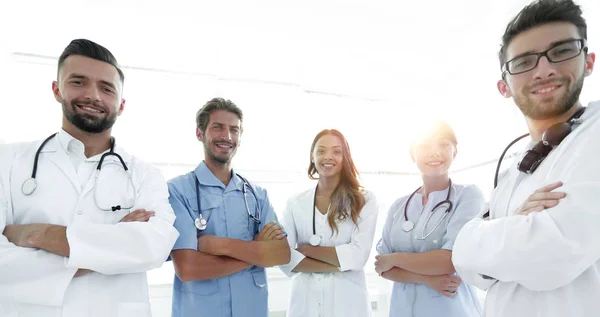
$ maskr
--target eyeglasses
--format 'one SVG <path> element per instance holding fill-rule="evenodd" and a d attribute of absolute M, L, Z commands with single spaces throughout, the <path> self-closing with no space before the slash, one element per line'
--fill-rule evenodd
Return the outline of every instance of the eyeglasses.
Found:
<path fill-rule="evenodd" d="M 543 52 L 529 54 L 517 57 L 505 63 L 502 68 L 503 73 L 507 72 L 512 75 L 520 74 L 532 70 L 537 67 L 538 64 L 541 57 L 545 56 L 549 62 L 554 63 L 562 62 L 576 57 L 581 54 L 582 50 L 587 49 L 584 45 L 584 39 L 575 39 L 559 44 L 558 44 Z"/>

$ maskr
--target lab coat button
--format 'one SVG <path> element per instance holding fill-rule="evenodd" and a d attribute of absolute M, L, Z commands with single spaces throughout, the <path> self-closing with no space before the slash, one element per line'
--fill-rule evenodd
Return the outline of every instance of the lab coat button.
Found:
<path fill-rule="evenodd" d="M 80 215 L 82 215 L 84 213 L 80 210 L 78 210 L 77 214 Z"/>

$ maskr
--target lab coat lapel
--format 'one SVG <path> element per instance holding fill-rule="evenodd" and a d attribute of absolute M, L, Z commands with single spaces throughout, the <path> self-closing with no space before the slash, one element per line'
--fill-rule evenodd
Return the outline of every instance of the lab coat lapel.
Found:
<path fill-rule="evenodd" d="M 41 155 L 47 155 L 49 161 L 56 165 L 65 175 L 71 182 L 79 194 L 81 191 L 81 187 L 79 183 L 79 179 L 71 161 L 67 154 L 61 147 L 57 138 L 55 138 L 41 151 Z"/>
<path fill-rule="evenodd" d="M 125 173 L 121 163 L 117 157 L 113 155 L 107 155 L 104 159 L 102 165 L 102 172 L 113 173 L 112 169 L 116 168 L 119 172 L 118 176 L 125 177 L 120 174 L 121 171 Z M 97 168 L 97 165 L 101 157 L 105 152 L 94 157 L 93 156 L 94 166 L 94 170 L 92 174 L 84 186 L 82 193 L 82 195 L 85 195 L 92 191 L 96 185 L 96 179 L 99 172 Z M 116 146 L 115 152 L 120 154 L 125 164 L 129 167 L 131 159 L 130 155 L 128 153 L 124 152 L 122 148 Z M 123 171 L 120 170 L 123 169 Z M 126 172 L 129 173 L 129 171 Z"/>
<path fill-rule="evenodd" d="M 85 195 L 93 189 L 97 175 L 98 172 L 96 168 L 94 168 L 94 170 L 84 186 L 83 185 L 82 196 Z"/>

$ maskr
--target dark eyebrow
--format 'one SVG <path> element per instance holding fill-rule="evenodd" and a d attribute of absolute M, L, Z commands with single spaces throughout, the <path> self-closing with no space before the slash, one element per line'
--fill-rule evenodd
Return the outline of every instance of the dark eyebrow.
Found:
<path fill-rule="evenodd" d="M 76 73 L 74 73 L 69 76 L 69 79 L 87 79 L 87 76 L 80 74 Z M 104 85 L 108 86 L 114 90 L 116 90 L 116 86 L 112 83 L 104 80 L 100 80 L 100 84 L 101 83 Z"/>
<path fill-rule="evenodd" d="M 550 43 L 550 44 L 547 49 L 550 49 L 555 47 L 556 46 L 563 44 L 567 42 L 570 42 L 579 39 L 571 38 L 569 39 L 561 40 Z M 517 55 L 509 60 L 509 61 L 525 56 L 539 53 L 539 52 L 531 50 Z"/>
<path fill-rule="evenodd" d="M 74 73 L 75 74 L 70 74 L 69 79 L 86 79 L 87 77 L 83 75 Z"/>

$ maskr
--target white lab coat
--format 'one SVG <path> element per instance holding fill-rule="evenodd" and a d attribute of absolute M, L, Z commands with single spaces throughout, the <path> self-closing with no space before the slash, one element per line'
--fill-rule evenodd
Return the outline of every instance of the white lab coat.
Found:
<path fill-rule="evenodd" d="M 327 216 L 320 213 L 317 208 L 315 215 L 316 233 L 322 236 L 320 246 L 335 247 L 340 264 L 340 272 L 330 273 L 297 273 L 292 270 L 306 257 L 295 249 L 297 245 L 308 244 L 312 231 L 314 187 L 290 198 L 287 203 L 282 220 L 282 224 L 288 235 L 288 240 L 291 250 L 291 260 L 287 265 L 279 266 L 285 274 L 293 278 L 292 283 L 292 288 L 287 316 L 294 317 L 314 316 L 319 317 L 335 317 L 356 316 L 367 317 L 371 315 L 371 308 L 365 276 L 363 268 L 367 261 L 372 247 L 378 212 L 378 207 L 375 196 L 367 191 L 365 195 L 366 202 L 361 211 L 358 221 L 358 227 L 349 219 L 338 223 L 339 234 L 331 236 L 333 232 L 328 223 Z"/>
<path fill-rule="evenodd" d="M 62 130 L 56 137 L 48 142 L 40 154 L 37 174 L 38 188 L 31 196 L 25 196 L 21 189 L 23 182 L 31 176 L 34 156 L 41 142 L 0 145 L 0 231 L 8 224 L 50 223 L 67 226 L 67 237 L 70 247 L 70 257 L 66 258 L 41 250 L 15 246 L 0 234 L 0 315 L 5 316 L 32 317 L 54 317 L 111 316 L 146 317 L 151 316 L 145 270 L 159 267 L 166 259 L 178 235 L 173 226 L 175 216 L 169 204 L 166 182 L 158 169 L 128 154 L 118 145 L 114 151 L 121 155 L 130 169 L 135 187 L 136 202 L 132 210 L 143 208 L 157 212 L 147 223 L 136 222 L 117 223 L 128 211 L 102 211 L 97 208 L 93 197 L 94 177 L 83 177 L 90 180 L 83 184 L 64 147 L 58 139 L 72 138 Z M 98 192 L 98 203 L 102 208 L 109 207 L 114 202 L 132 202 L 134 194 L 120 164 L 114 156 L 108 156 L 104 161 L 99 186 L 109 183 Z M 90 175 L 97 165 L 99 155 L 87 160 L 80 165 L 78 174 Z M 91 269 L 95 271 L 75 278 L 77 268 Z M 106 201 L 106 197 L 114 198 L 112 202 Z"/>
<path fill-rule="evenodd" d="M 549 155 L 531 176 L 518 172 L 515 162 L 501 179 L 490 200 L 491 220 L 475 219 L 464 226 L 454 243 L 453 260 L 455 268 L 465 281 L 487 290 L 484 312 L 485 317 L 595 317 L 600 315 L 600 224 L 600 140 L 600 101 L 589 105 L 582 117 L 583 122 Z M 558 206 L 524 216 L 513 214 L 534 190 L 560 180 L 565 184 L 556 191 L 566 191 L 566 197 L 560 200 Z M 497 280 L 482 279 L 482 275 L 490 276 Z"/>

